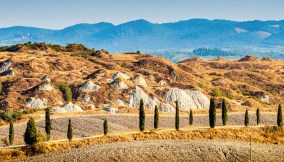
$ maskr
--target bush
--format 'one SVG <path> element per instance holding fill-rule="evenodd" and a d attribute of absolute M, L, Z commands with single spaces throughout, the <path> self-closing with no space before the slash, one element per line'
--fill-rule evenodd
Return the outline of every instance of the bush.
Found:
<path fill-rule="evenodd" d="M 216 88 L 213 88 L 211 92 L 211 96 L 216 97 L 222 96 L 222 94 L 219 88 L 215 87 Z"/>
<path fill-rule="evenodd" d="M 72 100 L 73 96 L 72 90 L 71 89 L 67 84 L 63 83 L 59 83 L 55 85 L 57 86 L 55 87 L 59 88 L 59 89 L 62 93 L 64 97 L 65 101 L 70 102 Z"/>
<path fill-rule="evenodd" d="M 23 112 L 18 110 L 8 110 L 4 111 L 0 111 L 0 117 L 3 121 L 8 122 L 12 120 L 16 121 L 17 120 L 21 120 L 22 118 Z"/>

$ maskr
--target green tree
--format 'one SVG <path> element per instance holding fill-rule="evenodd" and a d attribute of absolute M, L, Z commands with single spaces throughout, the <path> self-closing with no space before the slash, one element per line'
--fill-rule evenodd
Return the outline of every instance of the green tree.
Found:
<path fill-rule="evenodd" d="M 24 136 L 24 140 L 26 144 L 27 145 L 31 146 L 36 144 L 38 141 L 38 136 L 36 126 L 36 124 L 33 118 L 30 118 L 28 122 L 27 123 L 26 132 L 25 130 Z"/>
<path fill-rule="evenodd" d="M 56 85 L 62 93 L 64 97 L 65 101 L 70 102 L 72 100 L 73 94 L 71 89 L 67 84 L 63 83 L 60 83 L 56 84 Z"/>
<path fill-rule="evenodd" d="M 225 99 L 223 99 L 222 104 L 222 121 L 224 126 L 227 124 L 228 120 L 227 107 Z"/>
<path fill-rule="evenodd" d="M 140 100 L 139 115 L 139 127 L 141 132 L 143 132 L 145 128 L 145 117 L 144 104 L 143 99 Z"/>
<path fill-rule="evenodd" d="M 249 117 L 248 110 L 246 110 L 245 115 L 245 126 L 248 126 L 249 124 Z"/>
<path fill-rule="evenodd" d="M 257 108 L 256 113 L 256 119 L 257 117 L 256 122 L 258 126 L 260 123 L 260 110 L 261 109 Z"/>
<path fill-rule="evenodd" d="M 190 109 L 189 118 L 189 125 L 192 125 L 193 123 L 193 114 L 192 109 Z"/>
<path fill-rule="evenodd" d="M 175 101 L 176 105 L 176 109 L 175 120 L 175 126 L 176 130 L 179 130 L 180 119 L 179 114 L 179 106 L 178 101 Z"/>
<path fill-rule="evenodd" d="M 14 128 L 13 123 L 14 122 L 10 121 L 9 134 L 9 144 L 12 145 L 13 145 L 14 141 Z"/>
<path fill-rule="evenodd" d="M 104 135 L 107 135 L 108 133 L 108 123 L 107 119 L 104 119 L 103 127 L 104 131 Z"/>
<path fill-rule="evenodd" d="M 67 136 L 69 143 L 72 141 L 73 136 L 72 123 L 70 117 L 69 120 L 67 133 Z"/>
<path fill-rule="evenodd" d="M 47 137 L 48 142 L 50 139 L 51 129 L 52 131 L 50 116 L 50 110 L 48 107 L 45 111 L 45 130 Z"/>
<path fill-rule="evenodd" d="M 279 104 L 278 108 L 277 119 L 277 125 L 280 126 L 281 126 L 281 125 L 283 121 L 282 108 L 280 104 Z"/>
<path fill-rule="evenodd" d="M 216 104 L 213 98 L 210 99 L 209 115 L 209 123 L 211 128 L 214 128 L 216 123 Z"/>
<path fill-rule="evenodd" d="M 154 128 L 157 129 L 158 129 L 159 123 L 159 112 L 158 107 L 159 106 L 155 105 L 155 109 L 154 120 Z"/>

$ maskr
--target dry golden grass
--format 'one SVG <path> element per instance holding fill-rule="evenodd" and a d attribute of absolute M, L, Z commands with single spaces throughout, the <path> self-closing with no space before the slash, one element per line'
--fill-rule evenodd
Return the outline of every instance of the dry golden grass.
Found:
<path fill-rule="evenodd" d="M 210 139 L 215 140 L 231 140 L 246 141 L 250 141 L 250 134 L 252 142 L 261 143 L 284 144 L 284 128 L 274 126 L 272 127 L 255 127 L 251 128 L 247 127 L 241 128 L 222 128 L 187 131 L 158 131 L 150 130 L 150 132 L 146 132 L 133 134 L 118 134 L 105 136 L 72 141 L 70 144 L 67 141 L 63 142 L 58 142 L 40 143 L 33 147 L 32 148 L 28 147 L 20 149 L 12 149 L 0 151 L 0 160 L 6 160 L 17 159 L 38 154 L 45 154 L 50 152 L 64 150 L 66 149 L 82 147 L 87 145 L 96 144 L 102 144 L 106 143 L 134 141 L 149 140 L 169 140 L 174 139 L 179 140 L 183 139 L 188 140 L 206 140 Z"/>

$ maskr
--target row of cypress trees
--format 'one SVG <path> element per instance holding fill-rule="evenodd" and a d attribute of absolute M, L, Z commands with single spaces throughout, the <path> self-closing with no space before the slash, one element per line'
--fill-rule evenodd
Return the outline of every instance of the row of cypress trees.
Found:
<path fill-rule="evenodd" d="M 213 98 L 210 99 L 209 116 L 209 124 L 211 128 L 214 128 L 216 124 L 216 104 Z M 140 100 L 139 113 L 139 125 L 140 131 L 142 131 L 143 132 L 145 128 L 145 119 L 144 104 L 143 100 Z M 227 105 L 225 100 L 223 98 L 222 103 L 222 123 L 224 126 L 227 125 L 228 119 Z M 179 131 L 180 125 L 179 106 L 178 101 L 176 101 L 175 104 L 176 104 L 175 123 L 175 129 Z M 277 119 L 277 125 L 280 127 L 283 121 L 282 108 L 280 104 L 278 108 Z M 159 119 L 158 106 L 155 106 L 154 121 L 154 128 L 157 129 L 159 124 Z M 245 113 L 245 118 L 244 122 L 245 126 L 248 126 L 249 124 L 249 114 L 247 109 Z M 256 118 L 257 125 L 260 124 L 260 109 L 258 108 L 257 107 L 256 114 L 257 120 Z M 190 108 L 189 117 L 189 125 L 192 125 L 193 123 L 193 114 L 191 109 Z"/>
<path fill-rule="evenodd" d="M 27 123 L 26 132 L 25 130 L 24 136 L 24 140 L 27 145 L 33 145 L 37 143 L 38 141 L 38 133 L 37 131 L 35 122 L 33 118 L 31 118 Z M 214 100 L 215 99 L 210 99 L 209 116 L 209 124 L 211 128 L 214 128 L 216 123 L 216 104 Z M 139 125 L 140 131 L 144 132 L 145 126 L 145 117 L 144 104 L 143 100 L 140 100 L 139 115 Z M 50 136 L 52 128 L 51 123 L 50 117 L 50 113 L 49 109 L 46 109 L 45 114 L 45 129 L 47 140 L 50 140 Z M 226 125 L 228 121 L 227 108 L 225 100 L 223 100 L 222 103 L 222 121 L 223 125 Z M 180 122 L 179 107 L 178 100 L 174 103 L 176 104 L 175 123 L 175 130 L 179 130 L 180 126 Z M 14 128 L 13 123 L 14 122 L 10 121 L 9 134 L 9 144 L 13 146 L 14 140 Z M 159 112 L 157 104 L 155 107 L 154 116 L 154 128 L 158 130 L 159 124 Z M 72 140 L 73 136 L 72 123 L 70 117 L 68 121 L 67 137 L 70 143 Z M 278 106 L 277 121 L 277 125 L 280 127 L 283 121 L 282 109 L 281 105 Z M 104 135 L 108 135 L 108 123 L 107 119 L 104 119 L 103 125 L 103 129 Z M 248 110 L 246 110 L 245 115 L 245 123 L 244 121 L 245 126 L 249 126 L 249 117 Z M 189 125 L 193 125 L 193 114 L 191 109 L 190 108 L 189 117 Z M 258 108 L 256 111 L 257 120 L 256 118 L 257 124 L 261 123 L 260 122 L 260 111 Z"/>

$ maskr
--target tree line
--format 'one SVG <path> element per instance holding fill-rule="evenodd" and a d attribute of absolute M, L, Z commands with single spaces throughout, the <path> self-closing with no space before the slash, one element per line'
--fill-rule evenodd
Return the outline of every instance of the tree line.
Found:
<path fill-rule="evenodd" d="M 39 142 L 39 139 L 35 121 L 32 117 L 27 123 L 26 129 L 24 135 L 24 141 L 28 146 L 32 146 Z M 210 100 L 209 113 L 209 124 L 210 128 L 215 128 L 216 124 L 216 105 L 215 101 L 212 97 Z M 52 125 L 50 115 L 50 110 L 47 108 L 45 111 L 45 131 L 48 142 L 51 136 Z M 139 128 L 142 133 L 145 129 L 145 116 L 144 103 L 141 98 L 139 109 Z M 222 122 L 223 126 L 227 125 L 228 120 L 227 105 L 225 99 L 222 102 Z M 175 120 L 175 129 L 178 130 L 180 129 L 180 125 L 179 104 L 177 100 L 175 103 L 176 107 Z M 70 117 L 68 121 L 67 138 L 70 144 L 73 138 L 73 134 L 72 123 Z M 154 111 L 154 128 L 157 129 L 159 128 L 159 108 L 156 104 Z M 13 146 L 14 140 L 14 129 L 13 122 L 11 119 L 9 129 L 9 144 Z M 277 124 L 280 128 L 283 122 L 282 108 L 280 103 L 278 107 L 277 118 Z M 103 126 L 103 131 L 104 135 L 108 135 L 108 123 L 107 119 L 104 119 Z M 244 125 L 249 127 L 249 113 L 246 109 L 244 119 Z M 188 121 L 189 125 L 193 125 L 193 113 L 191 108 L 189 112 L 189 117 Z M 256 121 L 257 125 L 260 124 L 260 112 L 259 107 L 256 111 Z"/>

